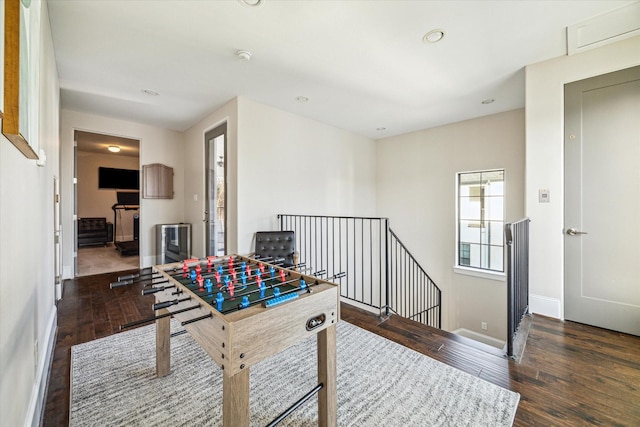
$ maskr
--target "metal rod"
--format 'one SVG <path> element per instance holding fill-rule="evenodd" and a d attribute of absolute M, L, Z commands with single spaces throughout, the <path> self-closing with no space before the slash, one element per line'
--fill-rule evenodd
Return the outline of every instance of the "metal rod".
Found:
<path fill-rule="evenodd" d="M 201 307 L 201 304 L 197 304 L 197 305 L 178 310 L 149 318 L 129 323 L 122 325 L 118 328 L 121 330 L 140 325 L 147 323 L 153 322 L 159 319 L 172 316 L 172 315 L 177 314 L 191 310 L 196 309 Z"/>
<path fill-rule="evenodd" d="M 168 279 L 164 279 L 156 282 L 152 282 L 146 283 L 144 285 L 145 288 L 151 287 L 155 285 L 167 283 L 170 281 Z M 160 279 L 162 277 L 161 275 Z M 142 283 L 141 281 L 140 283 Z"/>
<path fill-rule="evenodd" d="M 272 295 L 261 298 L 255 300 L 250 302 L 250 305 L 255 305 L 273 298 L 273 295 Z M 284 295 L 300 291 L 304 289 L 298 287 L 284 291 L 282 291 L 280 295 Z M 238 305 L 223 311 L 221 311 L 221 314 L 224 314 L 242 309 L 239 303 Z M 242 296 L 249 295 L 258 291 L 259 290 L 254 290 L 241 295 L 236 295 L 235 298 L 238 298 Z M 313 286 L 317 286 L 320 282 L 316 281 L 313 283 L 307 284 L 306 290 Z M 276 285 L 272 285 L 267 288 L 270 289 L 276 287 Z M 295 279 L 289 282 L 297 280 Z"/>
<path fill-rule="evenodd" d="M 213 315 L 210 311 L 207 315 L 202 316 L 191 319 L 181 322 L 182 327 L 183 326 L 193 323 L 198 322 L 198 321 L 213 317 Z"/>
<path fill-rule="evenodd" d="M 317 393 L 324 387 L 324 383 L 320 383 L 310 391 L 279 415 L 275 419 L 269 423 L 266 427 L 272 427 L 278 425 L 282 421 L 294 411 L 308 400 Z"/>
<path fill-rule="evenodd" d="M 118 282 L 111 283 L 117 285 L 114 287 L 127 285 L 136 282 L 144 280 L 148 280 L 149 277 L 154 278 L 160 278 L 163 276 L 158 272 L 156 272 L 149 268 L 138 270 L 141 272 L 118 277 Z M 176 277 L 185 274 L 179 266 L 175 266 L 161 271 L 172 277 Z M 189 264 L 197 263 L 197 265 L 201 265 L 205 262 L 209 262 L 209 258 L 202 258 L 200 259 L 193 259 Z M 237 262 L 238 258 L 228 257 L 226 258 L 222 258 L 218 265 L 224 265 L 231 258 Z M 128 282 L 126 283 L 119 284 L 119 282 Z M 213 268 L 215 264 L 212 264 L 211 268 Z M 183 260 L 187 262 L 191 260 Z M 171 272 L 176 274 L 168 274 Z M 208 265 L 204 265 L 208 268 Z"/>
<path fill-rule="evenodd" d="M 170 338 L 172 338 L 189 332 L 185 329 L 178 331 L 170 334 Z"/>
<path fill-rule="evenodd" d="M 110 283 L 110 288 L 113 289 L 119 287 L 130 285 L 135 283 L 136 284 L 146 283 L 149 280 L 160 279 L 163 277 L 161 276 L 155 276 L 148 279 L 130 279 L 113 282 Z M 156 282 L 158 283 L 162 283 L 168 281 L 166 280 L 165 280 L 161 282 Z M 151 282 L 152 284 L 155 282 Z"/>
<path fill-rule="evenodd" d="M 168 286 L 154 287 L 146 289 L 143 289 L 141 292 L 142 295 L 149 295 L 155 293 L 160 292 L 166 289 L 174 288 L 177 286 L 175 285 L 170 285 Z"/>
<path fill-rule="evenodd" d="M 250 305 L 255 305 L 267 300 L 273 298 L 273 295 L 269 295 L 255 300 L 250 302 Z M 236 299 L 256 293 L 261 291 L 257 288 L 256 290 L 250 291 L 243 294 L 238 294 L 233 297 Z M 280 295 L 284 295 L 295 292 L 301 290 L 300 286 L 295 288 L 280 292 Z M 241 309 L 241 307 L 238 303 L 238 305 L 226 310 L 220 312 L 223 314 Z M 278 283 L 273 285 L 269 286 L 265 289 L 272 289 L 278 286 Z M 313 284 L 308 284 L 307 287 L 318 285 L 318 281 Z M 215 299 L 213 297 L 207 302 L 211 302 Z M 293 280 L 286 283 L 294 282 L 296 280 Z"/>
<path fill-rule="evenodd" d="M 390 299 L 390 285 L 389 262 L 389 227 L 389 223 L 388 219 L 385 219 L 385 272 L 385 306 L 384 304 L 385 311 L 385 315 L 389 317 Z"/>
<path fill-rule="evenodd" d="M 232 271 L 235 271 L 237 275 L 237 273 L 241 273 L 242 271 L 241 265 L 237 265 L 232 268 L 231 269 L 227 267 L 222 269 L 222 273 L 219 272 L 214 264 L 209 271 L 202 271 L 201 276 L 203 279 L 215 277 L 218 274 L 233 274 Z M 284 261 L 284 258 L 280 258 L 275 261 L 279 262 L 270 262 L 264 261 L 268 258 L 264 258 L 260 259 L 253 259 L 256 261 L 255 263 L 251 262 L 247 265 L 251 266 L 255 266 L 254 269 L 259 267 L 258 266 L 263 263 L 267 263 L 273 265 L 282 265 Z M 182 272 L 171 275 L 170 276 L 174 278 L 185 277 L 188 273 Z M 217 267 L 224 265 L 224 263 L 219 263 Z M 271 256 L 267 259 L 273 259 Z M 246 261 L 237 261 L 241 263 Z M 206 268 L 209 270 L 209 267 Z"/>
<path fill-rule="evenodd" d="M 146 274 L 153 271 L 154 270 L 150 267 L 146 267 L 138 270 L 138 273 L 135 273 L 123 276 L 119 276 L 118 278 L 119 282 L 121 280 L 125 280 L 137 278 L 138 276 L 142 274 Z"/>
<path fill-rule="evenodd" d="M 300 279 L 292 279 L 287 281 L 281 282 L 277 282 L 276 280 L 282 278 L 278 275 L 272 277 L 268 277 L 262 280 L 267 289 L 292 283 Z M 195 294 L 200 297 L 211 295 L 216 292 L 223 287 L 210 291 L 201 291 L 198 289 L 192 289 L 187 285 L 182 285 L 189 288 L 189 290 Z M 255 292 L 259 292 L 261 289 L 257 289 L 244 293 L 240 293 L 234 294 L 234 298 L 238 298 Z M 245 284 L 235 284 L 234 287 L 243 287 L 257 284 L 257 281 L 253 282 L 249 282 Z M 273 284 L 267 286 L 266 282 L 270 282 L 275 281 Z M 182 292 L 175 292 L 172 294 L 176 295 Z M 285 277 L 290 276 L 290 273 L 286 273 Z M 211 296 L 212 299 L 216 297 Z"/>

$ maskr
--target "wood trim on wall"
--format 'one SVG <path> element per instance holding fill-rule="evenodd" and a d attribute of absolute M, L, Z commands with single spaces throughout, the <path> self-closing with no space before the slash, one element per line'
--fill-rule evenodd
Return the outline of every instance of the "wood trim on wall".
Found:
<path fill-rule="evenodd" d="M 22 5 L 20 0 L 5 0 L 5 12 L 4 69 L 4 114 L 2 122 L 2 132 L 6 138 L 10 140 L 19 151 L 29 159 L 38 159 L 38 156 L 32 147 L 26 139 L 20 132 L 20 38 L 21 31 L 20 24 L 20 14 Z"/>

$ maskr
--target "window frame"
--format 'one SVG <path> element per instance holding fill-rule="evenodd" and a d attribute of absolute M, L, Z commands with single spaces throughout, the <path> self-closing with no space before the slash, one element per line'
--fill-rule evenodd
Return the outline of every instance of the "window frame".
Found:
<path fill-rule="evenodd" d="M 455 255 L 454 272 L 461 274 L 502 281 L 506 280 L 506 246 L 504 240 L 504 224 L 506 224 L 506 213 L 507 207 L 506 203 L 507 197 L 507 190 L 506 186 L 507 180 L 507 173 L 506 168 L 493 168 L 477 170 L 455 172 L 455 246 L 454 244 Z M 466 174 L 489 173 L 492 172 L 503 172 L 502 217 L 502 235 L 501 244 L 503 257 L 502 266 L 502 271 L 498 270 L 461 264 L 460 249 L 461 242 L 460 239 L 460 180 L 461 176 Z M 487 243 L 486 247 L 494 246 Z"/>

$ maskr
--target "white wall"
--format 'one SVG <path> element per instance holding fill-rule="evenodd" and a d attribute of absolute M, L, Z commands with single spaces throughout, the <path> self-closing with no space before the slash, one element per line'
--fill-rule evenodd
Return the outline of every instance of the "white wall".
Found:
<path fill-rule="evenodd" d="M 205 248 L 203 224 L 205 182 L 204 173 L 204 133 L 226 121 L 228 125 L 227 159 L 228 253 L 248 253 L 252 251 L 253 234 L 257 231 L 277 229 L 277 213 L 336 215 L 373 215 L 375 211 L 375 145 L 370 139 L 240 97 L 229 102 L 186 132 L 185 205 L 186 222 L 193 223 L 192 236 L 194 256 L 204 256 Z"/>
<path fill-rule="evenodd" d="M 149 266 L 155 262 L 155 224 L 184 222 L 184 198 L 181 190 L 184 186 L 184 147 L 182 133 L 146 125 L 100 116 L 66 110 L 61 111 L 61 188 L 63 231 L 63 275 L 64 279 L 73 277 L 74 261 L 74 225 L 73 218 L 74 196 L 73 174 L 74 156 L 74 131 L 79 130 L 140 140 L 140 170 L 144 164 L 161 163 L 174 168 L 174 188 L 175 194 L 173 199 L 140 199 L 140 263 L 142 267 Z"/>
<path fill-rule="evenodd" d="M 40 59 L 32 64 L 40 71 L 39 92 L 34 93 L 31 102 L 38 106 L 38 119 L 35 123 L 33 137 L 46 154 L 46 166 L 38 167 L 35 161 L 26 159 L 4 136 L 0 136 L 0 371 L 0 424 L 10 426 L 37 424 L 44 397 L 48 361 L 55 336 L 56 316 L 54 285 L 53 196 L 54 180 L 59 170 L 58 118 L 59 114 L 59 87 L 46 3 L 32 2 L 32 6 L 42 4 L 41 26 L 32 29 L 39 43 Z"/>
<path fill-rule="evenodd" d="M 504 168 L 506 183 L 506 221 L 515 221 L 523 216 L 524 210 L 522 190 L 524 186 L 524 110 L 516 110 L 379 140 L 377 144 L 377 215 L 388 217 L 392 228 L 443 292 L 442 328 L 448 330 L 463 328 L 504 340 L 506 336 L 506 282 L 463 275 L 454 272 L 456 227 L 455 218 L 455 185 L 457 172 Z M 490 328 L 482 332 L 479 324 L 485 320 Z"/>
<path fill-rule="evenodd" d="M 184 136 L 185 144 L 185 181 L 184 192 L 185 204 L 185 222 L 192 224 L 192 247 L 193 257 L 205 257 L 204 219 L 206 187 L 205 178 L 205 151 L 204 136 L 206 132 L 215 128 L 221 124 L 227 121 L 227 155 L 226 161 L 227 185 L 227 224 L 226 235 L 228 244 L 227 253 L 238 253 L 237 246 L 237 201 L 235 188 L 237 188 L 237 98 L 234 98 L 185 132 Z"/>
<path fill-rule="evenodd" d="M 246 98 L 238 98 L 238 246 L 241 253 L 253 252 L 253 236 L 256 231 L 277 229 L 277 214 L 304 214 L 329 215 L 374 216 L 375 212 L 376 191 L 375 186 L 375 143 L 370 139 L 312 120 L 252 101 Z"/>
<path fill-rule="evenodd" d="M 526 215 L 532 219 L 530 226 L 530 302 L 532 311 L 552 317 L 563 318 L 564 270 L 563 266 L 564 168 L 563 161 L 564 133 L 564 84 L 635 66 L 640 64 L 640 36 L 572 56 L 565 56 L 527 66 L 526 71 L 526 184 L 525 193 Z M 538 204 L 538 189 L 550 189 L 550 203 Z"/>

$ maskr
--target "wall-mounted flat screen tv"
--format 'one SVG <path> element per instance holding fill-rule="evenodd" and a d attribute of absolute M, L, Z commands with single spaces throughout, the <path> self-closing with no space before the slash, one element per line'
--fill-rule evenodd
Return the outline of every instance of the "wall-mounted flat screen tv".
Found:
<path fill-rule="evenodd" d="M 139 170 L 134 170 L 113 168 L 99 167 L 98 187 L 101 189 L 122 189 L 139 190 Z"/>

